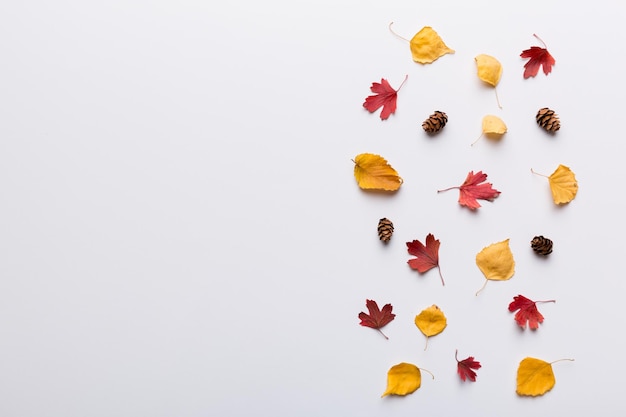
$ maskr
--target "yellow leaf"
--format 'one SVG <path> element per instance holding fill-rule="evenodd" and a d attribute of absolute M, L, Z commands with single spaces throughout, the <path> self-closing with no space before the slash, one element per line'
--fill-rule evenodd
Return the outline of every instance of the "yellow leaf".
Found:
<path fill-rule="evenodd" d="M 483 133 L 487 134 L 498 135 L 502 135 L 507 132 L 507 127 L 503 120 L 496 116 L 492 115 L 487 115 L 483 117 L 482 123 L 482 127 Z"/>
<path fill-rule="evenodd" d="M 492 56 L 484 54 L 481 54 L 477 56 L 476 55 L 475 60 L 477 64 L 478 76 L 481 80 L 495 87 L 498 83 L 501 77 L 502 73 L 502 66 L 498 60 Z"/>
<path fill-rule="evenodd" d="M 520 362 L 517 373 L 517 394 L 525 396 L 537 396 L 542 395 L 554 387 L 556 381 L 551 364 L 539 359 L 528 357 Z"/>
<path fill-rule="evenodd" d="M 410 41 L 410 48 L 413 60 L 419 63 L 425 64 L 433 62 L 442 56 L 449 53 L 451 54 L 455 52 L 446 45 L 436 31 L 429 26 L 424 26 Z"/>
<path fill-rule="evenodd" d="M 396 171 L 388 163 L 384 158 L 378 155 L 368 153 L 364 153 L 356 156 L 353 160 L 355 164 L 354 171 L 354 175 L 360 188 L 368 190 L 376 190 L 395 191 L 399 189 L 403 181 Z"/>
<path fill-rule="evenodd" d="M 574 199 L 578 190 L 578 184 L 574 174 L 569 167 L 560 164 L 557 169 L 549 176 L 549 182 L 554 202 L 557 204 L 561 204 L 568 203 Z"/>
<path fill-rule="evenodd" d="M 396 395 L 403 396 L 414 392 L 421 387 L 421 373 L 418 367 L 409 363 L 401 363 L 391 367 L 388 372 L 387 377 L 387 387 L 382 397 L 389 395 Z"/>
<path fill-rule="evenodd" d="M 428 337 L 436 335 L 443 331 L 447 325 L 447 320 L 445 316 L 438 306 L 433 305 L 420 312 L 415 318 L 415 324 L 418 328 L 427 338 L 425 350 L 426 350 L 428 343 Z"/>
<path fill-rule="evenodd" d="M 476 256 L 476 264 L 484 275 L 487 280 L 492 280 L 501 281 L 510 279 L 514 275 L 515 269 L 515 262 L 509 244 L 509 239 L 492 244 L 482 249 Z M 481 288 L 476 295 L 483 289 Z"/>

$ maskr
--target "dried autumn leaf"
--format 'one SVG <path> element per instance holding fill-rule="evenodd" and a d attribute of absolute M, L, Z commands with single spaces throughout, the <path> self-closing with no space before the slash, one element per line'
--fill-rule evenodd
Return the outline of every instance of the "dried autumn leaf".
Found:
<path fill-rule="evenodd" d="M 460 377 L 462 381 L 470 380 L 475 383 L 477 374 L 474 370 L 481 368 L 480 362 L 474 360 L 474 356 L 470 356 L 463 360 L 459 361 L 457 356 L 458 350 L 455 353 L 455 358 L 457 362 L 457 372 Z"/>
<path fill-rule="evenodd" d="M 368 299 L 366 302 L 366 307 L 368 308 L 369 314 L 362 312 L 360 312 L 358 316 L 361 321 L 360 325 L 378 330 L 387 340 L 388 338 L 380 329 L 389 323 L 394 320 L 395 316 L 392 312 L 392 304 L 385 304 L 381 311 L 376 302 Z"/>
<path fill-rule="evenodd" d="M 548 178 L 553 200 L 555 204 L 565 204 L 571 202 L 576 196 L 578 189 L 578 184 L 574 174 L 569 167 L 560 164 L 554 172 L 549 177 L 538 173 L 531 169 L 531 172 Z"/>
<path fill-rule="evenodd" d="M 524 66 L 525 70 L 523 75 L 524 79 L 537 76 L 540 67 L 543 67 L 543 71 L 546 76 L 551 72 L 553 64 L 555 66 L 555 60 L 548 51 L 545 42 L 535 34 L 532 35 L 539 40 L 545 47 L 532 46 L 528 49 L 524 50 L 519 56 L 523 58 L 529 58 L 529 61 Z"/>
<path fill-rule="evenodd" d="M 354 171 L 354 175 L 360 188 L 367 190 L 376 190 L 395 191 L 399 189 L 403 181 L 394 168 L 392 168 L 384 158 L 378 155 L 369 153 L 364 153 L 356 156 L 353 161 L 355 164 Z"/>
<path fill-rule="evenodd" d="M 520 363 L 517 372 L 517 387 L 516 391 L 519 396 L 539 396 L 544 394 L 553 388 L 556 381 L 553 371 L 552 364 L 562 360 L 566 360 L 573 361 L 573 359 L 562 359 L 550 363 L 536 358 L 526 357 Z"/>
<path fill-rule="evenodd" d="M 408 42 L 409 42 L 413 61 L 423 64 L 428 64 L 433 62 L 445 54 L 452 54 L 456 52 L 447 46 L 439 35 L 432 27 L 428 26 L 423 27 L 420 31 L 416 33 L 410 41 L 395 33 L 391 28 L 393 21 L 389 25 L 389 30 L 396 36 Z"/>
<path fill-rule="evenodd" d="M 485 283 L 481 289 L 476 294 L 480 293 L 489 280 L 501 281 L 510 279 L 514 275 L 515 269 L 515 262 L 509 244 L 509 239 L 492 244 L 482 249 L 476 256 L 476 264 L 484 275 L 486 279 Z"/>
<path fill-rule="evenodd" d="M 460 205 L 465 206 L 472 210 L 479 208 L 481 206 L 476 199 L 491 201 L 500 195 L 501 192 L 493 188 L 491 183 L 484 183 L 488 175 L 480 171 L 475 174 L 470 170 L 464 182 L 461 186 L 450 187 L 442 190 L 438 190 L 438 193 L 454 189 L 459 189 L 460 193 L 458 201 Z"/>
<path fill-rule="evenodd" d="M 517 295 L 509 305 L 508 308 L 510 312 L 518 310 L 514 318 L 518 325 L 523 329 L 525 329 L 527 324 L 531 330 L 536 330 L 543 321 L 544 319 L 543 315 L 539 312 L 536 306 L 536 303 L 540 303 L 555 302 L 555 300 L 537 301 L 530 300 L 522 295 Z"/>
<path fill-rule="evenodd" d="M 408 253 L 417 257 L 407 261 L 408 265 L 413 269 L 421 273 L 423 273 L 437 266 L 442 285 L 445 285 L 439 264 L 438 252 L 440 245 L 440 241 L 434 237 L 434 235 L 429 233 L 426 238 L 425 245 L 418 240 L 414 240 L 411 242 L 406 242 Z"/>
<path fill-rule="evenodd" d="M 485 115 L 482 120 L 482 133 L 472 144 L 474 144 L 484 135 L 494 139 L 500 139 L 503 134 L 507 132 L 507 127 L 503 120 L 497 116 L 493 115 Z"/>
<path fill-rule="evenodd" d="M 412 393 L 421 387 L 421 373 L 420 368 L 412 364 L 403 362 L 393 366 L 389 370 L 387 376 L 387 387 L 382 396 L 393 395 L 404 396 Z M 424 370 L 429 373 L 431 372 Z"/>
<path fill-rule="evenodd" d="M 429 337 L 436 335 L 442 332 L 447 325 L 447 320 L 444 314 L 438 306 L 432 305 L 419 313 L 415 318 L 415 324 L 418 328 L 426 337 L 426 343 L 425 350 L 427 349 Z"/>
<path fill-rule="evenodd" d="M 477 74 L 479 79 L 495 88 L 499 82 L 503 71 L 501 63 L 494 57 L 486 54 L 480 54 L 475 57 L 475 61 L 477 65 Z M 496 97 L 499 107 L 501 107 L 496 90 Z"/>
<path fill-rule="evenodd" d="M 367 96 L 363 104 L 363 105 L 371 114 L 381 107 L 383 108 L 380 114 L 381 121 L 388 119 L 391 114 L 395 113 L 397 104 L 397 93 L 405 83 L 409 75 L 407 75 L 397 90 L 393 89 L 386 79 L 382 78 L 380 83 L 373 82 L 370 88 L 374 95 Z"/>

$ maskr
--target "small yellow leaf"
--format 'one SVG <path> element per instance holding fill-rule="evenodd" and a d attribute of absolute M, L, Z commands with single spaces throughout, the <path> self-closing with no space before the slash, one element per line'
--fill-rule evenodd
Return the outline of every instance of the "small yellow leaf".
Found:
<path fill-rule="evenodd" d="M 557 204 L 561 204 L 568 203 L 574 199 L 578 190 L 578 184 L 574 174 L 569 167 L 560 164 L 557 169 L 549 176 L 549 182 L 554 202 Z"/>
<path fill-rule="evenodd" d="M 496 280 L 500 281 L 510 279 L 514 274 L 515 262 L 509 244 L 509 239 L 492 244 L 482 249 L 476 256 L 476 264 L 488 280 Z"/>
<path fill-rule="evenodd" d="M 391 367 L 388 372 L 387 377 L 387 387 L 382 397 L 389 395 L 396 395 L 403 396 L 414 392 L 421 387 L 421 373 L 418 367 L 409 363 L 401 363 Z"/>
<path fill-rule="evenodd" d="M 502 135 L 507 132 L 507 127 L 502 119 L 494 115 L 487 115 L 483 117 L 482 123 L 482 127 L 483 133 L 487 134 L 496 135 Z"/>
<path fill-rule="evenodd" d="M 399 189 L 403 181 L 394 168 L 392 168 L 384 158 L 378 155 L 368 153 L 364 153 L 356 156 L 353 160 L 355 164 L 354 171 L 354 175 L 360 188 L 368 190 L 376 190 L 395 191 Z"/>
<path fill-rule="evenodd" d="M 537 396 L 542 395 L 554 387 L 556 381 L 551 364 L 539 359 L 528 357 L 520 362 L 517 373 L 517 387 L 516 391 L 518 395 L 525 396 Z"/>
<path fill-rule="evenodd" d="M 449 48 L 443 41 L 442 39 L 433 28 L 425 25 L 410 41 L 410 47 L 413 60 L 419 63 L 425 64 L 433 62 L 442 56 L 449 53 L 451 54 L 455 52 L 454 50 Z"/>
<path fill-rule="evenodd" d="M 498 83 L 501 77 L 502 73 L 502 66 L 498 60 L 492 56 L 484 54 L 481 54 L 477 56 L 476 55 L 475 60 L 477 64 L 478 76 L 481 80 L 495 87 Z"/>
<path fill-rule="evenodd" d="M 418 328 L 427 338 L 425 350 L 427 346 L 429 337 L 440 333 L 447 327 L 447 320 L 444 314 L 438 306 L 433 305 L 420 312 L 415 318 L 415 324 Z"/>

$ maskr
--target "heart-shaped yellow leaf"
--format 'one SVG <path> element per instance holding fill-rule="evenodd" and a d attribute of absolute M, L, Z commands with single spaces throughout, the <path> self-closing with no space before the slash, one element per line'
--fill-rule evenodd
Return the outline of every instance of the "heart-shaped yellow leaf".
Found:
<path fill-rule="evenodd" d="M 517 387 L 516 391 L 519 396 L 539 396 L 544 394 L 553 388 L 556 382 L 552 366 L 553 363 L 565 360 L 573 361 L 573 359 L 561 359 L 550 363 L 536 358 L 526 357 L 520 363 L 517 372 Z"/>
<path fill-rule="evenodd" d="M 495 87 L 500 80 L 502 73 L 502 65 L 497 59 L 492 56 L 484 54 L 481 54 L 477 56 L 476 55 L 475 59 L 477 66 L 477 73 L 479 78 L 483 81 Z"/>
<path fill-rule="evenodd" d="M 487 115 L 483 117 L 482 123 L 482 127 L 483 133 L 490 135 L 494 135 L 498 136 L 502 135 L 507 132 L 507 127 L 502 119 L 494 115 Z"/>
<path fill-rule="evenodd" d="M 442 332 L 447 327 L 447 320 L 444 314 L 438 306 L 432 305 L 419 313 L 414 320 L 417 327 L 426 337 L 426 349 L 428 345 L 428 338 Z"/>
<path fill-rule="evenodd" d="M 555 171 L 549 176 L 549 182 L 554 202 L 557 204 L 563 204 L 568 203 L 574 199 L 578 190 L 578 184 L 574 174 L 569 167 L 560 164 Z"/>
<path fill-rule="evenodd" d="M 440 57 L 446 54 L 453 54 L 455 51 L 447 46 L 435 30 L 429 26 L 424 26 L 410 41 L 410 47 L 413 60 L 416 62 L 424 64 L 431 63 Z"/>
<path fill-rule="evenodd" d="M 385 158 L 375 154 L 368 153 L 364 153 L 356 156 L 353 161 L 355 164 L 354 171 L 354 175 L 360 188 L 367 190 L 376 190 L 395 191 L 399 189 L 403 181 L 395 169 L 390 166 Z"/>
<path fill-rule="evenodd" d="M 476 256 L 476 264 L 484 275 L 486 279 L 485 285 L 488 280 L 492 280 L 501 281 L 510 279 L 514 275 L 515 269 L 515 261 L 509 245 L 509 239 L 492 244 L 482 249 Z M 482 288 L 475 294 L 477 295 L 484 288 L 484 284 Z"/>
<path fill-rule="evenodd" d="M 387 387 L 382 396 L 393 395 L 404 396 L 412 393 L 421 387 L 421 372 L 419 368 L 412 364 L 403 362 L 393 366 L 389 370 L 387 376 Z"/>

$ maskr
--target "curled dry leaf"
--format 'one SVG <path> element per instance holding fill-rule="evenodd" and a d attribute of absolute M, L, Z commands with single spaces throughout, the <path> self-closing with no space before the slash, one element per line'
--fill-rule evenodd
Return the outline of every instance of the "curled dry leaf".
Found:
<path fill-rule="evenodd" d="M 419 313 L 415 318 L 415 324 L 418 328 L 426 337 L 425 351 L 427 349 L 429 337 L 439 334 L 447 327 L 447 320 L 444 314 L 437 305 L 432 305 Z"/>
<path fill-rule="evenodd" d="M 477 65 L 477 74 L 479 79 L 495 88 L 499 82 L 502 74 L 502 65 L 495 57 L 485 54 L 481 54 L 474 57 Z M 496 97 L 499 108 L 503 107 L 500 104 L 496 90 Z"/>
<path fill-rule="evenodd" d="M 382 397 L 389 395 L 405 396 L 414 392 L 421 387 L 421 373 L 420 368 L 413 364 L 404 362 L 393 366 L 389 369 L 387 376 L 387 387 Z"/>
<path fill-rule="evenodd" d="M 428 64 L 433 62 L 445 54 L 453 54 L 455 51 L 447 46 L 439 35 L 432 27 L 428 26 L 423 27 L 420 31 L 416 33 L 410 41 L 396 34 L 391 28 L 393 22 L 391 22 L 388 27 L 392 33 L 402 39 L 409 42 L 413 61 L 423 64 Z"/>
<path fill-rule="evenodd" d="M 544 394 L 553 388 L 556 381 L 553 371 L 552 364 L 562 360 L 566 360 L 573 361 L 573 359 L 561 359 L 550 363 L 537 358 L 527 357 L 520 362 L 517 372 L 517 387 L 516 391 L 519 396 L 539 396 Z"/>
<path fill-rule="evenodd" d="M 482 133 L 472 144 L 474 144 L 484 135 L 491 138 L 496 139 L 500 139 L 503 134 L 507 132 L 507 127 L 503 120 L 497 116 L 493 115 L 485 115 L 482 120 Z"/>
<path fill-rule="evenodd" d="M 565 204 L 571 202 L 576 196 L 578 189 L 578 184 L 573 171 L 568 167 L 560 164 L 555 171 L 549 176 L 538 173 L 531 169 L 532 173 L 548 178 L 553 200 L 555 204 Z"/>
<path fill-rule="evenodd" d="M 514 275 L 515 269 L 515 261 L 509 245 L 509 239 L 492 244 L 482 249 L 476 256 L 476 263 L 486 279 L 485 283 L 481 289 L 475 294 L 477 295 L 482 291 L 489 280 L 501 281 L 510 279 Z"/>
<path fill-rule="evenodd" d="M 364 153 L 356 156 L 353 161 L 355 164 L 354 171 L 354 175 L 360 188 L 367 190 L 397 191 L 401 186 L 403 181 L 395 169 L 391 167 L 385 158 L 375 154 L 368 153 Z"/>

